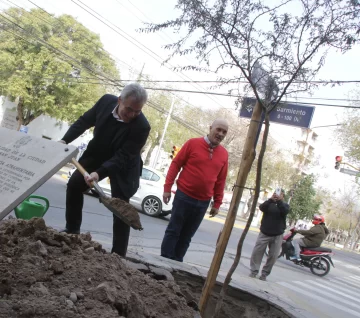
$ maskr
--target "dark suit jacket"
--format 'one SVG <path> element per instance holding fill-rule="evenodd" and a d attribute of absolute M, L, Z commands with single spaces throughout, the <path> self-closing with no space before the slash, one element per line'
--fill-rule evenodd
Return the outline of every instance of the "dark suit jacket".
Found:
<path fill-rule="evenodd" d="M 108 94 L 106 94 L 90 109 L 81 116 L 69 129 L 62 139 L 67 143 L 69 143 L 76 139 L 88 129 L 95 126 L 94 135 L 80 161 L 84 158 L 92 158 L 97 162 L 99 167 L 96 171 L 101 179 L 109 176 L 112 184 L 115 181 L 125 196 L 129 198 L 134 195 L 139 186 L 139 180 L 142 168 L 142 161 L 140 155 L 141 149 L 145 144 L 151 128 L 146 118 L 142 113 L 129 123 L 117 122 L 114 118 L 112 112 L 118 102 L 118 97 Z"/>

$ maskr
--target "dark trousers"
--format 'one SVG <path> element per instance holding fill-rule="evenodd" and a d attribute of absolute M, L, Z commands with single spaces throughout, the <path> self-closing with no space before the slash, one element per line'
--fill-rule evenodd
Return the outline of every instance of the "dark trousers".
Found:
<path fill-rule="evenodd" d="M 84 202 L 83 192 L 89 188 L 85 182 L 84 178 L 77 169 L 70 178 L 67 185 L 66 198 L 66 228 L 70 231 L 76 231 L 80 230 L 82 219 L 83 200 Z M 112 253 L 116 253 L 124 257 L 126 256 L 130 232 L 130 227 L 113 214 L 113 242 Z M 80 160 L 80 162 L 85 169 L 90 173 L 95 171 L 102 164 L 91 158 L 85 158 Z M 125 197 L 116 182 L 114 182 L 110 177 L 112 197 L 119 198 L 129 203 L 129 198 Z"/>
<path fill-rule="evenodd" d="M 192 198 L 181 191 L 177 190 L 175 195 L 170 221 L 165 232 L 161 247 L 161 256 L 182 262 L 189 246 L 192 238 L 196 232 L 202 221 L 209 205 L 210 200 L 202 201 Z"/>

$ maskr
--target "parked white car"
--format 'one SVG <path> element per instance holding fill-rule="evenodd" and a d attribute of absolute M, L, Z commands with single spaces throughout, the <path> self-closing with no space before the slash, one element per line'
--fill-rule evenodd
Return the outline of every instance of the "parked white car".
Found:
<path fill-rule="evenodd" d="M 165 181 L 165 176 L 159 171 L 145 165 L 142 170 L 142 174 L 140 178 L 140 185 L 138 190 L 133 197 L 130 198 L 130 203 L 136 208 L 142 211 L 147 215 L 152 216 L 165 216 L 171 213 L 174 194 L 175 191 L 171 191 L 173 192 L 170 202 L 166 205 L 162 200 L 163 192 L 163 188 Z M 102 188 L 105 193 L 111 196 L 111 189 L 109 177 L 105 179 L 99 182 L 99 186 Z M 75 168 L 69 172 L 69 178 L 75 170 Z"/>

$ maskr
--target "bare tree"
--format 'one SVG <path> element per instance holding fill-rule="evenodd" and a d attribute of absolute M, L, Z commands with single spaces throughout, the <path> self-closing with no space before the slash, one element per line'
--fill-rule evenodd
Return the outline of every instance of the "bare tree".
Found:
<path fill-rule="evenodd" d="M 333 49 L 345 52 L 352 48 L 359 36 L 360 6 L 358 0 L 280 0 L 269 6 L 260 0 L 216 0 L 210 3 L 204 0 L 178 0 L 177 9 L 181 11 L 179 17 L 159 24 L 150 24 L 140 31 L 147 32 L 155 32 L 170 28 L 179 32 L 179 40 L 164 47 L 172 52 L 169 57 L 191 55 L 196 57 L 198 61 L 195 65 L 181 65 L 175 69 L 183 71 L 190 70 L 217 73 L 222 86 L 227 85 L 231 93 L 235 88 L 244 90 L 243 96 L 251 93 L 260 104 L 265 114 L 265 128 L 258 163 L 255 192 L 251 211 L 247 225 L 240 239 L 235 260 L 225 280 L 214 316 L 218 316 L 227 289 L 241 256 L 241 248 L 255 211 L 257 199 L 260 192 L 262 159 L 264 155 L 269 128 L 269 113 L 288 95 L 310 90 L 316 86 L 315 78 L 324 64 L 328 51 Z M 240 201 L 242 193 L 240 190 L 234 206 Z M 253 162 L 256 150 L 251 149 L 250 154 Z M 243 182 L 243 175 L 238 174 L 238 182 Z M 245 160 L 245 148 L 241 160 Z M 237 184 L 239 188 L 245 184 Z M 246 181 L 248 170 L 245 174 Z"/>

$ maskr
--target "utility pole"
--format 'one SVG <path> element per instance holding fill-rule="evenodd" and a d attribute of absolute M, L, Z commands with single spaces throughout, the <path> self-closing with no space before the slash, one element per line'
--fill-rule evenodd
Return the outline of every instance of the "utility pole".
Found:
<path fill-rule="evenodd" d="M 251 119 L 242 155 L 240 166 L 236 183 L 234 187 L 234 191 L 225 223 L 218 240 L 215 252 L 202 292 L 199 303 L 200 314 L 203 316 L 212 290 L 214 286 L 229 239 L 234 225 L 239 205 L 244 189 L 245 183 L 255 157 L 255 142 L 257 138 L 257 133 L 261 122 L 262 108 L 261 104 L 257 101 L 254 108 Z"/>
<path fill-rule="evenodd" d="M 153 160 L 152 168 L 155 168 L 159 158 L 162 146 L 169 122 L 170 121 L 172 112 L 174 107 L 175 99 L 174 97 L 173 97 L 170 109 L 167 117 L 166 120 L 164 128 L 160 141 L 159 145 L 155 158 L 154 162 Z"/>

